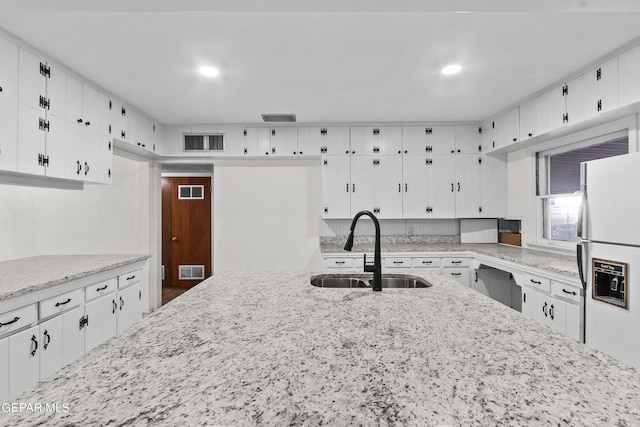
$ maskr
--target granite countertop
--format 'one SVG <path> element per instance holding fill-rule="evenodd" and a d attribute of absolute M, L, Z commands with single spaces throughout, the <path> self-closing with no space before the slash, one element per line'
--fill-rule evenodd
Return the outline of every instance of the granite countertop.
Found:
<path fill-rule="evenodd" d="M 15 400 L 14 404 L 55 403 L 64 409 L 58 412 L 27 410 L 0 414 L 4 426 L 70 425 L 312 425 L 640 425 L 640 374 L 606 355 L 593 350 L 443 276 L 431 273 L 420 274 L 434 285 L 425 289 L 386 289 L 381 293 L 365 289 L 332 289 L 309 286 L 309 273 L 237 273 L 218 273 L 155 312 L 119 336 L 109 340 Z"/>
<path fill-rule="evenodd" d="M 133 263 L 147 259 L 149 255 L 108 255 L 104 255 L 62 255 L 38 256 L 0 262 L 0 301 L 46 288 Z"/>
<path fill-rule="evenodd" d="M 440 243 L 413 241 L 406 239 L 404 241 L 395 239 L 396 236 L 389 236 L 395 238 L 384 239 L 381 244 L 382 253 L 419 252 L 473 252 L 537 268 L 575 277 L 579 277 L 576 258 L 575 256 L 566 255 L 531 249 L 524 249 L 519 247 L 501 244 Z M 321 253 L 339 253 L 350 254 L 343 249 L 345 238 L 337 237 L 321 242 Z M 359 240 L 356 235 L 356 241 L 351 252 L 374 252 L 373 239 L 365 237 Z"/>

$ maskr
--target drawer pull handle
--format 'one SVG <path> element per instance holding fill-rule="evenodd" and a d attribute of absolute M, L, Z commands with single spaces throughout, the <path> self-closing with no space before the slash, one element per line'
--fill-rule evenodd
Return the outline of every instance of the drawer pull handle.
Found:
<path fill-rule="evenodd" d="M 550 305 L 549 314 L 551 319 L 554 320 L 554 312 L 553 314 L 554 309 L 554 305 L 552 304 Z"/>
<path fill-rule="evenodd" d="M 432 261 L 422 261 L 423 264 L 431 264 L 434 262 Z"/>
<path fill-rule="evenodd" d="M 112 314 L 115 314 L 117 308 L 117 304 L 115 300 L 116 299 L 112 300 Z"/>
<path fill-rule="evenodd" d="M 122 297 L 120 297 L 120 310 L 122 310 L 124 305 L 124 301 Z"/>
<path fill-rule="evenodd" d="M 127 281 L 135 279 L 136 276 L 134 275 L 131 276 L 126 278 Z"/>
<path fill-rule="evenodd" d="M 460 264 L 463 262 L 461 261 L 451 261 L 451 264 Z"/>
<path fill-rule="evenodd" d="M 96 291 L 99 292 L 104 290 L 108 288 L 108 285 L 105 285 L 105 286 L 97 288 Z"/>
<path fill-rule="evenodd" d="M 567 294 L 574 295 L 574 296 L 578 294 L 574 291 L 569 291 L 563 288 L 562 291 Z"/>
<path fill-rule="evenodd" d="M 545 302 L 542 308 L 543 314 L 544 312 L 545 317 L 548 317 L 547 308 L 547 304 L 548 306 L 547 302 Z"/>
<path fill-rule="evenodd" d="M 457 276 L 455 277 L 460 276 L 461 276 L 461 273 L 451 273 L 452 276 Z"/>
<path fill-rule="evenodd" d="M 71 298 L 68 298 L 67 300 L 63 302 L 59 302 L 55 304 L 55 307 L 59 307 L 67 304 L 71 302 Z"/>
<path fill-rule="evenodd" d="M 541 281 L 536 281 L 532 279 L 530 279 L 530 282 L 538 285 L 541 285 Z"/>
<path fill-rule="evenodd" d="M 32 356 L 35 356 L 36 352 L 38 348 L 38 343 L 37 338 L 34 334 L 31 339 L 32 343 L 31 348 L 31 352 L 30 352 Z"/>
<path fill-rule="evenodd" d="M 394 264 L 402 264 L 405 262 L 401 261 L 393 261 Z"/>
<path fill-rule="evenodd" d="M 43 348 L 46 350 L 49 344 L 50 344 L 51 338 L 47 330 L 44 331 L 44 335 L 46 338 L 46 342 L 43 344 Z"/>
<path fill-rule="evenodd" d="M 345 264 L 345 261 L 336 261 L 335 264 Z"/>
<path fill-rule="evenodd" d="M 1 323 L 0 321 L 0 327 L 10 325 L 16 322 L 21 318 L 17 316 L 13 319 L 13 320 L 6 323 Z"/>

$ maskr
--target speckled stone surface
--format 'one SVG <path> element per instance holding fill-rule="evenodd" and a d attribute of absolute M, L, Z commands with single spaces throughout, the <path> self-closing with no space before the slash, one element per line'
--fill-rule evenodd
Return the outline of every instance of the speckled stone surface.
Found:
<path fill-rule="evenodd" d="M 640 374 L 603 355 L 443 276 L 423 274 L 434 286 L 423 289 L 386 289 L 381 293 L 365 289 L 332 289 L 309 286 L 309 273 L 231 273 L 213 276 L 155 312 L 117 338 L 113 338 L 16 399 L 14 403 L 67 403 L 69 411 L 56 413 L 36 412 L 0 413 L 0 423 L 9 426 L 70 425 L 96 426 L 295 425 L 485 425 L 594 425 L 640 426 Z"/>
<path fill-rule="evenodd" d="M 74 280 L 149 258 L 149 255 L 76 255 L 38 256 L 0 262 L 0 301 Z"/>
<path fill-rule="evenodd" d="M 499 244 L 433 243 L 390 243 L 381 243 L 382 253 L 407 252 L 455 252 L 466 251 L 478 253 L 513 262 L 574 277 L 579 277 L 576 258 L 572 256 Z M 343 248 L 345 238 L 341 242 L 321 244 L 321 253 L 341 253 L 348 254 Z M 374 247 L 372 243 L 367 240 L 363 241 L 356 240 L 351 252 L 373 252 Z"/>

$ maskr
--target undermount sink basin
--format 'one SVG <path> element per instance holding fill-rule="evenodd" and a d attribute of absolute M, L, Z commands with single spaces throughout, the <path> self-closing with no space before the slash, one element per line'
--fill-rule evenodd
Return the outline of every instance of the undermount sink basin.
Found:
<path fill-rule="evenodd" d="M 373 279 L 371 274 L 355 274 L 324 274 L 311 277 L 311 285 L 318 287 L 331 288 L 371 288 Z M 382 274 L 382 288 L 426 288 L 432 285 L 422 278 L 416 276 L 405 274 Z"/>

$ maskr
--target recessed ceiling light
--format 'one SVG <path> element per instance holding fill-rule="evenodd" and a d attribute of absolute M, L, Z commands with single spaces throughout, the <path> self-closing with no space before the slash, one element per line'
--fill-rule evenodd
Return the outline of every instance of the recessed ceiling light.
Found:
<path fill-rule="evenodd" d="M 213 77 L 218 76 L 219 72 L 216 68 L 208 66 L 204 66 L 200 68 L 200 73 L 208 77 Z"/>
<path fill-rule="evenodd" d="M 451 75 L 456 74 L 461 71 L 461 66 L 457 64 L 453 64 L 446 66 L 441 70 L 442 74 L 447 75 Z"/>

